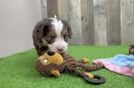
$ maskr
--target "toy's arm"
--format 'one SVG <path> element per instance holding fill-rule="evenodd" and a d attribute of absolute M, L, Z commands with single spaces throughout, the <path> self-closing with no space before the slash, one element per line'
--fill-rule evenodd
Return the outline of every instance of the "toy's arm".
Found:
<path fill-rule="evenodd" d="M 89 64 L 89 60 L 86 58 L 84 58 L 80 60 L 77 62 L 85 64 Z"/>
<path fill-rule="evenodd" d="M 51 73 L 52 74 L 57 77 L 61 76 L 60 75 L 60 74 L 59 70 L 52 70 Z"/>
<path fill-rule="evenodd" d="M 94 75 L 93 74 L 88 72 L 84 72 L 84 75 L 88 77 L 90 79 L 94 78 Z"/>
<path fill-rule="evenodd" d="M 83 59 L 77 61 L 77 59 L 70 55 L 66 53 L 61 53 L 62 57 L 63 55 L 64 60 L 70 60 L 68 61 L 74 60 L 78 62 L 79 63 L 88 64 L 89 62 L 87 58 L 83 58 Z"/>

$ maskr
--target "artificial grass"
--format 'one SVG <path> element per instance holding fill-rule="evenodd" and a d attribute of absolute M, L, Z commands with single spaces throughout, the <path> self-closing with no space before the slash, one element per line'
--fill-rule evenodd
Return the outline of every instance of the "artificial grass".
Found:
<path fill-rule="evenodd" d="M 64 73 L 58 78 L 52 77 L 45 77 L 39 74 L 34 68 L 34 64 L 36 60 L 36 53 L 34 49 L 32 49 L 25 52 L 19 53 L 8 57 L 0 58 L 0 88 L 132 88 L 134 85 L 134 78 L 123 76 L 109 71 L 105 69 L 103 69 L 96 71 L 92 72 L 103 76 L 106 78 L 106 83 L 101 85 L 96 85 L 90 84 L 84 81 L 83 78 L 68 74 Z M 114 55 L 122 53 L 123 54 L 127 54 L 128 50 L 128 47 L 123 45 L 124 46 L 70 46 L 69 50 L 68 52 L 73 56 L 78 58 L 82 58 L 86 57 L 89 58 L 90 63 L 92 63 L 92 60 L 99 58 L 104 58 L 114 56 Z"/>

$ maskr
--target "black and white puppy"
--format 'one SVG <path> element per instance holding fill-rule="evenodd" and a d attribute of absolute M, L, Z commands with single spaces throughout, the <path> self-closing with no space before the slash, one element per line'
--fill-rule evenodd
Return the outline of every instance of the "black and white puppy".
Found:
<path fill-rule="evenodd" d="M 36 24 L 35 29 L 34 27 L 32 38 L 33 36 L 33 42 L 39 56 L 46 52 L 48 50 L 49 50 L 62 53 L 67 51 L 68 45 L 68 39 L 72 37 L 71 36 L 72 34 L 70 25 L 66 22 L 68 21 L 60 20 L 55 17 L 56 18 L 48 18 L 44 19 Z"/>
<path fill-rule="evenodd" d="M 134 55 L 134 44 L 131 44 L 129 47 L 129 55 Z"/>

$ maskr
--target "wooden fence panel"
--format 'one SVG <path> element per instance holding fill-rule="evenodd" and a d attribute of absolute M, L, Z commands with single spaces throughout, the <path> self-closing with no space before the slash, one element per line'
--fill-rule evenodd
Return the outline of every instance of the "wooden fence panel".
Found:
<path fill-rule="evenodd" d="M 81 4 L 80 6 L 81 2 L 80 1 L 82 0 L 68 0 L 68 5 L 69 9 L 68 7 L 69 10 L 68 15 L 69 13 L 69 22 L 72 28 L 73 35 L 71 41 L 70 40 L 71 44 L 82 44 L 82 37 L 81 22 L 81 12 L 80 14 L 81 10 Z"/>
<path fill-rule="evenodd" d="M 58 1 L 56 0 L 47 0 L 47 11 L 48 17 L 54 17 L 56 15 L 58 18 Z"/>
<path fill-rule="evenodd" d="M 58 0 L 58 15 L 60 19 L 63 19 L 69 21 L 68 14 L 69 11 L 68 6 L 68 1 L 66 0 Z"/>
<path fill-rule="evenodd" d="M 121 37 L 120 28 L 121 30 L 120 23 L 120 0 L 107 0 L 107 28 L 108 26 L 107 33 L 107 43 L 110 45 L 117 44 L 121 44 Z"/>
<path fill-rule="evenodd" d="M 47 10 L 47 0 L 41 0 L 40 3 L 41 1 L 41 5 L 42 17 L 43 19 L 48 17 Z"/>
<path fill-rule="evenodd" d="M 121 33 L 122 43 L 125 44 L 129 44 L 134 43 L 134 0 L 121 0 L 121 25 L 122 29 L 121 27 Z"/>
<path fill-rule="evenodd" d="M 93 11 L 93 0 L 81 0 L 81 21 L 82 29 L 81 27 L 82 33 L 82 43 L 85 44 L 94 44 L 95 43 L 94 40 L 94 26 Z"/>
<path fill-rule="evenodd" d="M 107 13 L 106 12 L 107 8 L 106 4 L 106 0 L 93 0 L 94 2 L 94 7 L 93 5 L 94 13 L 94 24 L 95 38 L 95 44 L 98 45 L 107 45 L 107 28 L 106 17 L 107 19 L 106 15 Z"/>

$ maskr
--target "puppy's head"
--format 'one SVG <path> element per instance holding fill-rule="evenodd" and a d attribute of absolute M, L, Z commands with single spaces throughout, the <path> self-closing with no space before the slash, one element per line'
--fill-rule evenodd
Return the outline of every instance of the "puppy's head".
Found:
<path fill-rule="evenodd" d="M 68 41 L 72 34 L 70 25 L 65 21 L 63 20 L 59 20 L 55 18 L 51 18 L 49 19 L 44 19 L 43 22 L 43 36 L 41 40 L 43 41 L 44 45 L 47 45 L 50 50 L 56 52 L 61 52 L 59 53 L 63 52 L 67 52 L 66 51 L 68 47 Z"/>
<path fill-rule="evenodd" d="M 130 55 L 134 55 L 134 44 L 131 44 L 129 47 L 129 53 Z"/>

